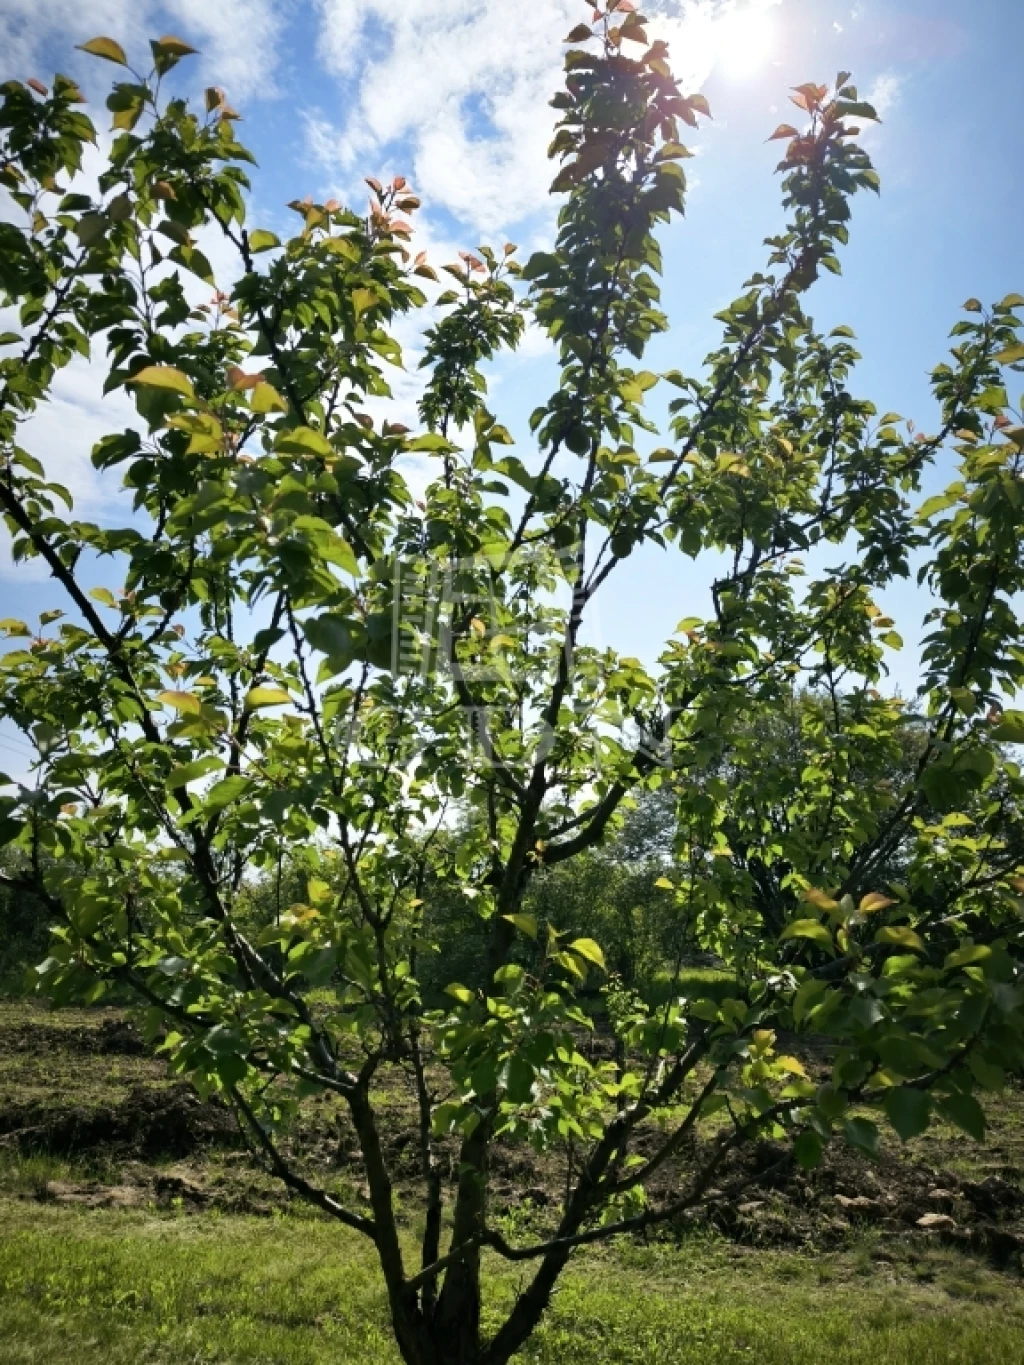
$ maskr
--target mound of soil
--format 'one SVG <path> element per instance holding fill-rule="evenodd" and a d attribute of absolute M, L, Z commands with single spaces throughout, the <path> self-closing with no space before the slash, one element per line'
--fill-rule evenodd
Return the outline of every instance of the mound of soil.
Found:
<path fill-rule="evenodd" d="M 161 1156 L 180 1158 L 215 1145 L 234 1144 L 238 1137 L 237 1126 L 228 1108 L 216 1101 L 201 1102 L 187 1084 L 179 1083 L 159 1089 L 137 1084 L 119 1103 L 94 1107 L 38 1105 L 5 1105 L 0 1114 L 0 1139 L 15 1143 L 21 1151 L 45 1150 L 57 1155 L 83 1155 L 103 1148 L 151 1159 Z"/>
<path fill-rule="evenodd" d="M 25 1152 L 44 1151 L 63 1156 L 102 1153 L 107 1155 L 181 1158 L 213 1146 L 237 1143 L 239 1132 L 229 1109 L 217 1100 L 202 1102 L 187 1083 L 168 1080 L 166 1066 L 155 1058 L 134 1023 L 122 1014 L 112 1010 L 49 1012 L 34 1005 L 0 1006 L 0 1144 Z"/>
<path fill-rule="evenodd" d="M 169 1078 L 164 1063 L 152 1057 L 134 1024 L 117 1011 L 70 1011 L 51 1016 L 42 1010 L 0 1007 L 0 1146 L 79 1157 L 102 1157 L 120 1171 L 114 1184 L 53 1182 L 36 1191 L 37 1197 L 92 1206 L 171 1205 L 184 1211 L 212 1206 L 234 1211 L 268 1212 L 292 1198 L 282 1186 L 241 1169 L 249 1160 L 241 1150 L 236 1121 L 222 1102 L 200 1100 L 188 1084 Z M 985 1148 L 985 1160 L 970 1171 L 961 1144 L 938 1138 L 936 1147 L 919 1150 L 886 1143 L 874 1164 L 836 1141 L 813 1172 L 799 1170 L 788 1147 L 768 1140 L 732 1154 L 703 1205 L 653 1235 L 677 1235 L 707 1225 L 739 1243 L 828 1249 L 842 1244 L 864 1229 L 876 1229 L 881 1238 L 930 1237 L 984 1254 L 1009 1268 L 1024 1268 L 1024 1189 L 1018 1164 L 1022 1096 L 1016 1091 L 1006 1097 L 1000 1133 Z M 498 1145 L 493 1153 L 492 1216 L 521 1211 L 543 1231 L 554 1225 L 565 1187 L 560 1155 Z M 366 1197 L 355 1134 L 338 1104 L 323 1095 L 308 1103 L 287 1145 L 301 1166 L 322 1178 L 343 1177 L 356 1198 Z M 382 1109 L 380 1131 L 386 1158 L 399 1188 L 417 1180 L 419 1158 L 413 1130 L 413 1098 L 395 1090 Z M 659 1173 L 649 1194 L 654 1207 L 679 1197 L 708 1153 L 693 1139 Z M 442 1143 L 439 1154 L 449 1182 L 458 1177 L 457 1143 Z M 145 1163 L 190 1160 L 190 1165 L 175 1172 L 157 1171 Z M 224 1154 L 216 1162 L 203 1160 L 216 1147 Z"/>

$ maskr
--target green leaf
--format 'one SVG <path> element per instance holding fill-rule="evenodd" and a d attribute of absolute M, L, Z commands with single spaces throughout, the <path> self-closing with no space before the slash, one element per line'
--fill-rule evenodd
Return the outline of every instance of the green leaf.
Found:
<path fill-rule="evenodd" d="M 234 774 L 214 784 L 205 796 L 203 804 L 206 811 L 216 811 L 222 809 L 247 793 L 252 788 L 252 782 L 247 778 L 238 774 Z"/>
<path fill-rule="evenodd" d="M 282 452 L 315 455 L 326 459 L 335 455 L 335 450 L 320 432 L 305 426 L 299 426 L 280 433 L 275 441 L 275 449 Z"/>
<path fill-rule="evenodd" d="M 102 58 L 123 66 L 127 66 L 127 56 L 122 46 L 110 37 L 99 36 L 77 46 L 77 49 Z"/>
<path fill-rule="evenodd" d="M 570 950 L 590 963 L 597 966 L 603 970 L 607 970 L 606 963 L 602 949 L 595 940 L 588 938 L 580 938 L 571 942 L 568 946 Z"/>
<path fill-rule="evenodd" d="M 504 919 L 510 922 L 523 933 L 536 941 L 538 931 L 537 919 L 533 914 L 523 913 L 517 913 L 503 916 Z"/>
<path fill-rule="evenodd" d="M 460 1003 L 466 1005 L 470 1004 L 474 998 L 474 993 L 467 988 L 456 983 L 450 985 L 445 988 L 445 993 L 451 996 Z"/>
<path fill-rule="evenodd" d="M 95 587 L 89 590 L 89 596 L 106 606 L 113 608 L 117 608 L 118 604 L 117 600 L 109 589 L 102 587 Z"/>
<path fill-rule="evenodd" d="M 168 366 L 146 366 L 125 382 L 133 385 L 149 387 L 176 392 L 188 398 L 195 398 L 192 382 L 178 369 Z"/>
<path fill-rule="evenodd" d="M 883 1101 L 883 1107 L 891 1125 L 903 1142 L 922 1134 L 930 1124 L 931 1101 L 927 1093 L 914 1087 L 900 1086 L 888 1090 Z"/>
<path fill-rule="evenodd" d="M 214 771 L 221 769 L 225 766 L 223 760 L 212 756 L 208 756 L 174 768 L 166 780 L 166 785 L 169 789 L 173 790 L 182 788 Z"/>
<path fill-rule="evenodd" d="M 280 239 L 274 233 L 264 229 L 257 229 L 249 234 L 248 238 L 251 251 L 257 253 L 280 247 Z"/>
<path fill-rule="evenodd" d="M 813 1130 L 808 1129 L 798 1135 L 794 1143 L 794 1154 L 799 1165 L 805 1170 L 811 1170 L 817 1167 L 822 1159 L 823 1147 L 821 1139 Z"/>
<path fill-rule="evenodd" d="M 188 55 L 197 55 L 199 51 L 180 38 L 174 35 L 168 34 L 151 43 L 152 48 L 162 54 L 178 58 Z"/>
<path fill-rule="evenodd" d="M 884 926 L 878 930 L 875 936 L 875 942 L 912 950 L 916 952 L 923 952 L 927 949 L 924 941 L 914 930 L 906 926 Z"/>
<path fill-rule="evenodd" d="M 532 1100 L 535 1075 L 534 1069 L 521 1052 L 517 1052 L 509 1059 L 505 1095 L 507 1101 L 513 1104 L 527 1104 Z"/>
<path fill-rule="evenodd" d="M 1024 360 L 1024 343 L 1017 343 L 995 354 L 993 358 L 997 363 L 1007 365 L 1015 363 Z"/>
<path fill-rule="evenodd" d="M 251 412 L 258 414 L 267 414 L 273 412 L 287 412 L 287 405 L 285 401 L 273 386 L 267 382 L 260 380 L 253 390 L 250 404 Z"/>
<path fill-rule="evenodd" d="M 811 940 L 830 951 L 834 951 L 832 934 L 825 925 L 816 920 L 810 919 L 802 919 L 793 922 L 786 926 L 781 935 L 781 939 L 803 938 Z"/>
<path fill-rule="evenodd" d="M 842 1125 L 843 1135 L 849 1143 L 873 1158 L 878 1154 L 880 1137 L 878 1128 L 872 1121 L 861 1117 L 855 1117 L 844 1121 Z"/>
<path fill-rule="evenodd" d="M 992 949 L 985 945 L 968 944 L 954 951 L 947 956 L 944 963 L 944 970 L 952 970 L 968 966 L 977 965 L 992 956 Z"/>
<path fill-rule="evenodd" d="M 174 690 L 168 690 L 157 694 L 155 700 L 162 704 L 170 706 L 183 714 L 200 715 L 202 711 L 202 700 L 197 694 Z"/>
<path fill-rule="evenodd" d="M 216 1063 L 216 1070 L 219 1077 L 226 1085 L 237 1086 L 246 1078 L 248 1067 L 246 1060 L 237 1053 L 225 1053 L 218 1056 Z"/>
<path fill-rule="evenodd" d="M 75 226 L 75 232 L 83 246 L 90 247 L 102 240 L 109 228 L 109 221 L 103 213 L 84 213 Z"/>
<path fill-rule="evenodd" d="M 245 698 L 244 706 L 248 711 L 264 707 L 276 706 L 290 703 L 292 699 L 289 693 L 282 688 L 269 686 L 259 686 L 250 690 Z"/>
<path fill-rule="evenodd" d="M 986 1130 L 986 1118 L 980 1104 L 971 1094 L 957 1093 L 937 1100 L 937 1108 L 942 1116 L 980 1142 L 984 1141 Z"/>
<path fill-rule="evenodd" d="M 351 298 L 352 307 L 357 319 L 368 309 L 377 305 L 380 301 L 375 291 L 365 288 L 357 288 L 352 291 Z"/>
<path fill-rule="evenodd" d="M 1024 712 L 1017 710 L 1007 710 L 1002 713 L 1000 722 L 992 732 L 992 737 L 999 742 L 1008 743 L 1024 743 Z"/>
<path fill-rule="evenodd" d="M 334 899 L 334 891 L 328 883 L 319 878 L 310 878 L 307 883 L 307 897 L 311 906 L 323 906 L 330 905 Z"/>

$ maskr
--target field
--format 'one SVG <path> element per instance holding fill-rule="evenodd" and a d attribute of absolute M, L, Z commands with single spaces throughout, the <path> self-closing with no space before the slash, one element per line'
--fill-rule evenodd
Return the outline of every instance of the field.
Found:
<path fill-rule="evenodd" d="M 33 1365 L 73 1359 L 79 1364 L 242 1365 L 373 1365 L 396 1362 L 371 1247 L 284 1197 L 273 1181 L 252 1171 L 226 1112 L 198 1102 L 149 1055 L 126 1018 L 114 1011 L 45 1012 L 23 1003 L 0 1004 L 0 1361 Z M 1014 1091 L 1001 1098 L 989 1142 L 979 1148 L 939 1128 L 907 1153 L 889 1149 L 872 1170 L 837 1151 L 812 1181 L 791 1180 L 656 1241 L 628 1242 L 582 1255 L 574 1262 L 544 1328 L 523 1358 L 544 1365 L 650 1365 L 656 1362 L 786 1365 L 929 1365 L 1024 1361 L 1024 1298 L 1020 1282 L 1024 1200 L 1024 1097 Z M 344 1130 L 323 1108 L 311 1112 L 297 1139 L 323 1179 L 360 1198 Z M 544 1218 L 548 1173 L 542 1168 L 509 1168 L 502 1213 L 510 1236 Z M 494 1259 L 489 1280 L 494 1314 L 515 1291 L 521 1271 Z"/>

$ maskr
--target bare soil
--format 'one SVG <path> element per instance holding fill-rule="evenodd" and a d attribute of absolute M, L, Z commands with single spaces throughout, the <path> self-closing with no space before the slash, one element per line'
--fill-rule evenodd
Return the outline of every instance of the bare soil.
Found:
<path fill-rule="evenodd" d="M 287 1192 L 253 1165 L 229 1109 L 215 1101 L 203 1102 L 151 1052 L 127 1014 L 112 1010 L 48 1010 L 21 1002 L 0 1003 L 0 1156 L 0 1186 L 32 1199 L 89 1207 L 170 1207 L 184 1212 L 214 1208 L 232 1212 L 269 1213 L 291 1201 Z M 1024 1093 L 1017 1087 L 994 1099 L 988 1142 L 976 1145 L 954 1130 L 937 1127 L 910 1145 L 888 1139 L 874 1164 L 837 1142 L 812 1174 L 796 1169 L 781 1145 L 766 1141 L 735 1157 L 718 1182 L 725 1188 L 747 1175 L 756 1179 L 741 1195 L 730 1199 L 713 1190 L 706 1206 L 657 1235 L 677 1236 L 707 1226 L 739 1244 L 831 1250 L 867 1233 L 878 1237 L 877 1259 L 886 1258 L 885 1244 L 912 1238 L 938 1240 L 982 1255 L 1006 1269 L 1021 1270 L 1024 1250 Z M 552 1224 L 566 1176 L 559 1158 L 518 1146 L 495 1150 L 493 1173 L 493 1214 L 539 1233 Z M 309 1100 L 291 1141 L 292 1154 L 324 1184 L 356 1202 L 365 1200 L 352 1129 L 332 1096 Z M 400 1191 L 418 1174 L 411 1095 L 396 1072 L 378 1097 L 385 1150 Z M 671 1198 L 701 1157 L 695 1142 L 661 1176 L 651 1198 Z M 454 1178 L 457 1156 L 452 1146 L 449 1173 Z"/>

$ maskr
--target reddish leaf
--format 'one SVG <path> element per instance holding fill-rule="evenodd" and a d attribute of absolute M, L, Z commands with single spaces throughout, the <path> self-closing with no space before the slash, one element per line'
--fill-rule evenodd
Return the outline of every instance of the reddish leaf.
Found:
<path fill-rule="evenodd" d="M 47 87 L 42 82 L 35 78 L 29 78 L 26 83 L 32 90 L 45 97 L 48 93 Z"/>
<path fill-rule="evenodd" d="M 775 131 L 767 140 L 772 140 L 787 139 L 799 136 L 798 130 L 790 124 L 780 124 Z"/>
<path fill-rule="evenodd" d="M 790 95 L 791 102 L 810 113 L 811 106 L 805 94 Z"/>
<path fill-rule="evenodd" d="M 243 390 L 254 389 L 261 381 L 261 376 L 257 374 L 247 374 L 240 367 L 232 366 L 227 369 L 226 376 L 229 387 L 233 390 Z"/>
<path fill-rule="evenodd" d="M 792 88 L 806 98 L 809 108 L 818 103 L 826 92 L 826 87 L 822 87 L 812 82 L 808 82 Z"/>

